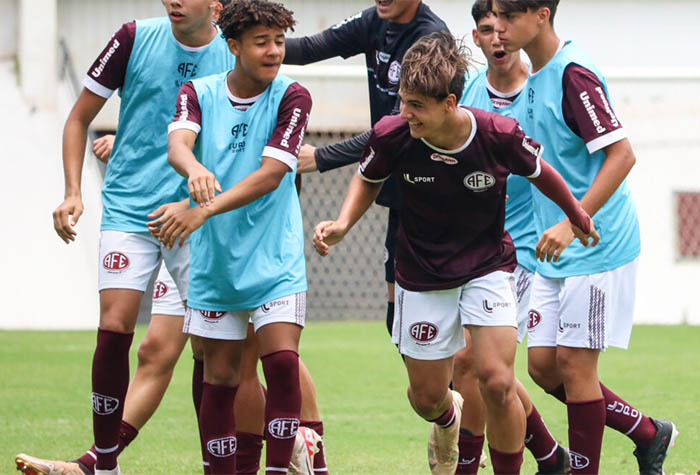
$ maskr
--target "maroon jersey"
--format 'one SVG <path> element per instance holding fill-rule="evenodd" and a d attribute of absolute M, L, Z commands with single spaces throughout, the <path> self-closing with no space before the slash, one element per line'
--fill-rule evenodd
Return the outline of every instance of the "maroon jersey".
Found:
<path fill-rule="evenodd" d="M 396 265 L 396 281 L 405 289 L 415 291 L 450 289 L 497 270 L 513 271 L 516 264 L 515 249 L 511 239 L 504 230 L 506 183 L 509 173 L 533 177 L 538 175 L 542 147 L 523 133 L 516 120 L 473 108 L 463 107 L 472 119 L 472 132 L 466 143 L 457 150 L 442 150 L 422 140 L 412 138 L 406 121 L 397 116 L 386 116 L 374 126 L 360 169 L 361 178 L 371 182 L 381 182 L 394 173 L 400 185 L 403 204 L 397 236 Z"/>

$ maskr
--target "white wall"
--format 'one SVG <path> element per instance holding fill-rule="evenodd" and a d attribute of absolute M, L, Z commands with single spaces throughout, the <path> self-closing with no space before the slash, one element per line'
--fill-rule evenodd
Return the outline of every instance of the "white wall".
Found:
<path fill-rule="evenodd" d="M 557 30 L 563 38 L 573 39 L 589 52 L 609 78 L 611 93 L 616 110 L 630 137 L 638 160 L 629 180 L 637 204 L 643 240 L 636 318 L 640 322 L 678 323 L 684 321 L 700 324 L 700 310 L 694 300 L 700 269 L 698 261 L 678 261 L 675 257 L 673 191 L 700 191 L 700 72 L 700 58 L 694 25 L 700 16 L 700 2 L 694 0 L 652 1 L 570 0 L 563 2 L 557 17 Z M 0 126 L 7 144 L 8 176 L 31 177 L 29 184 L 19 179 L 8 180 L 8 196 L 21 198 L 18 204 L 4 207 L 0 214 L 5 230 L 0 260 L 3 269 L 2 300 L 10 305 L 0 316 L 0 328 L 22 328 L 95 327 L 97 314 L 96 280 L 100 174 L 94 159 L 87 157 L 83 180 L 87 213 L 80 219 L 78 242 L 66 247 L 52 232 L 50 213 L 62 201 L 63 183 L 60 156 L 60 131 L 72 101 L 66 89 L 55 87 L 59 104 L 57 114 L 32 113 L 26 101 L 20 97 L 12 61 L 0 62 L 0 109 L 14 111 L 12 115 L 2 114 Z M 115 29 L 132 18 L 162 15 L 162 4 L 156 0 L 57 0 L 57 35 L 67 37 L 79 74 L 83 74 Z M 346 61 L 329 61 L 325 69 L 286 69 L 311 88 L 315 106 L 312 129 L 363 130 L 368 124 L 366 84 L 362 57 Z M 300 21 L 296 34 L 311 34 L 369 5 L 371 1 L 345 0 L 285 0 Z M 468 34 L 472 26 L 467 1 L 433 0 L 428 2 L 456 34 Z M 0 56 L 17 52 L 17 22 L 8 22 L 6 14 L 0 20 Z M 115 96 L 97 120 L 98 127 L 114 127 L 119 103 Z M 16 16 L 18 0 L 0 0 L 4 12 Z M 687 75 L 686 79 L 670 79 L 669 72 L 676 76 Z"/>

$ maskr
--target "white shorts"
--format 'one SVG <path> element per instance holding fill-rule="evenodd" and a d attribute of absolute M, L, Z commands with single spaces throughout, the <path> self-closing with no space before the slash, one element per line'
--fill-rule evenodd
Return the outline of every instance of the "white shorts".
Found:
<path fill-rule="evenodd" d="M 537 273 L 533 283 L 530 304 L 528 330 L 528 347 L 553 347 L 558 345 L 576 348 L 584 348 L 604 350 L 609 346 L 627 349 L 630 337 L 633 323 L 638 258 L 628 263 L 610 271 L 593 274 L 556 279 L 548 279 Z"/>
<path fill-rule="evenodd" d="M 305 323 L 306 303 L 306 292 L 301 292 L 290 296 L 277 299 L 254 309 L 239 310 L 226 312 L 222 311 L 211 311 L 186 308 L 183 332 L 212 339 L 229 340 L 245 340 L 249 322 L 253 324 L 256 332 L 263 326 L 272 323 L 291 323 L 304 327 Z"/>
<path fill-rule="evenodd" d="M 182 299 L 186 301 L 189 269 L 189 246 L 187 242 L 182 248 L 175 246 L 171 251 L 166 248 L 154 237 L 148 233 L 129 233 L 118 231 L 105 230 L 101 232 L 99 255 L 100 261 L 98 276 L 100 291 L 106 289 L 132 289 L 145 292 L 160 266 L 162 260 L 176 285 Z"/>
<path fill-rule="evenodd" d="M 153 287 L 152 308 L 151 313 L 155 314 L 177 316 L 184 316 L 185 312 L 185 308 L 175 283 L 165 267 L 161 266 L 158 276 Z"/>
<path fill-rule="evenodd" d="M 395 314 L 392 332 L 392 342 L 397 345 L 400 353 L 415 359 L 424 360 L 436 360 L 450 357 L 465 346 L 463 326 L 467 325 L 480 326 L 504 326 L 517 327 L 516 312 L 515 280 L 512 273 L 497 271 L 472 280 L 457 288 L 445 290 L 416 292 L 402 289 L 397 282 L 395 289 Z"/>
<path fill-rule="evenodd" d="M 517 307 L 517 323 L 518 327 L 517 342 L 521 343 L 527 331 L 530 296 L 532 287 L 532 282 L 535 274 L 527 269 L 518 264 L 514 272 L 515 279 Z"/>

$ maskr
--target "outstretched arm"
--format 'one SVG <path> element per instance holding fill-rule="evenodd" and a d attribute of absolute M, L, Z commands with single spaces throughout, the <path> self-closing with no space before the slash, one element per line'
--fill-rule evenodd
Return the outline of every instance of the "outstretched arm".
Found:
<path fill-rule="evenodd" d="M 335 221 L 323 221 L 316 225 L 314 229 L 313 245 L 317 252 L 322 256 L 328 255 L 329 247 L 336 244 L 341 241 L 354 224 L 360 219 L 369 208 L 377 196 L 381 188 L 382 182 L 375 183 L 366 181 L 357 172 L 352 179 L 345 200 L 338 217 Z"/>

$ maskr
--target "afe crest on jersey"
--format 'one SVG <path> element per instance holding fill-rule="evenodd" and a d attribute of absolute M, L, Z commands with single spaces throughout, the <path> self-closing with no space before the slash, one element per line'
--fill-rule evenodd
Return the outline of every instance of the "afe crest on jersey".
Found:
<path fill-rule="evenodd" d="M 492 187 L 496 182 L 494 176 L 485 172 L 481 171 L 475 171 L 465 177 L 463 182 L 466 187 L 471 190 L 475 192 L 482 192 Z"/>

